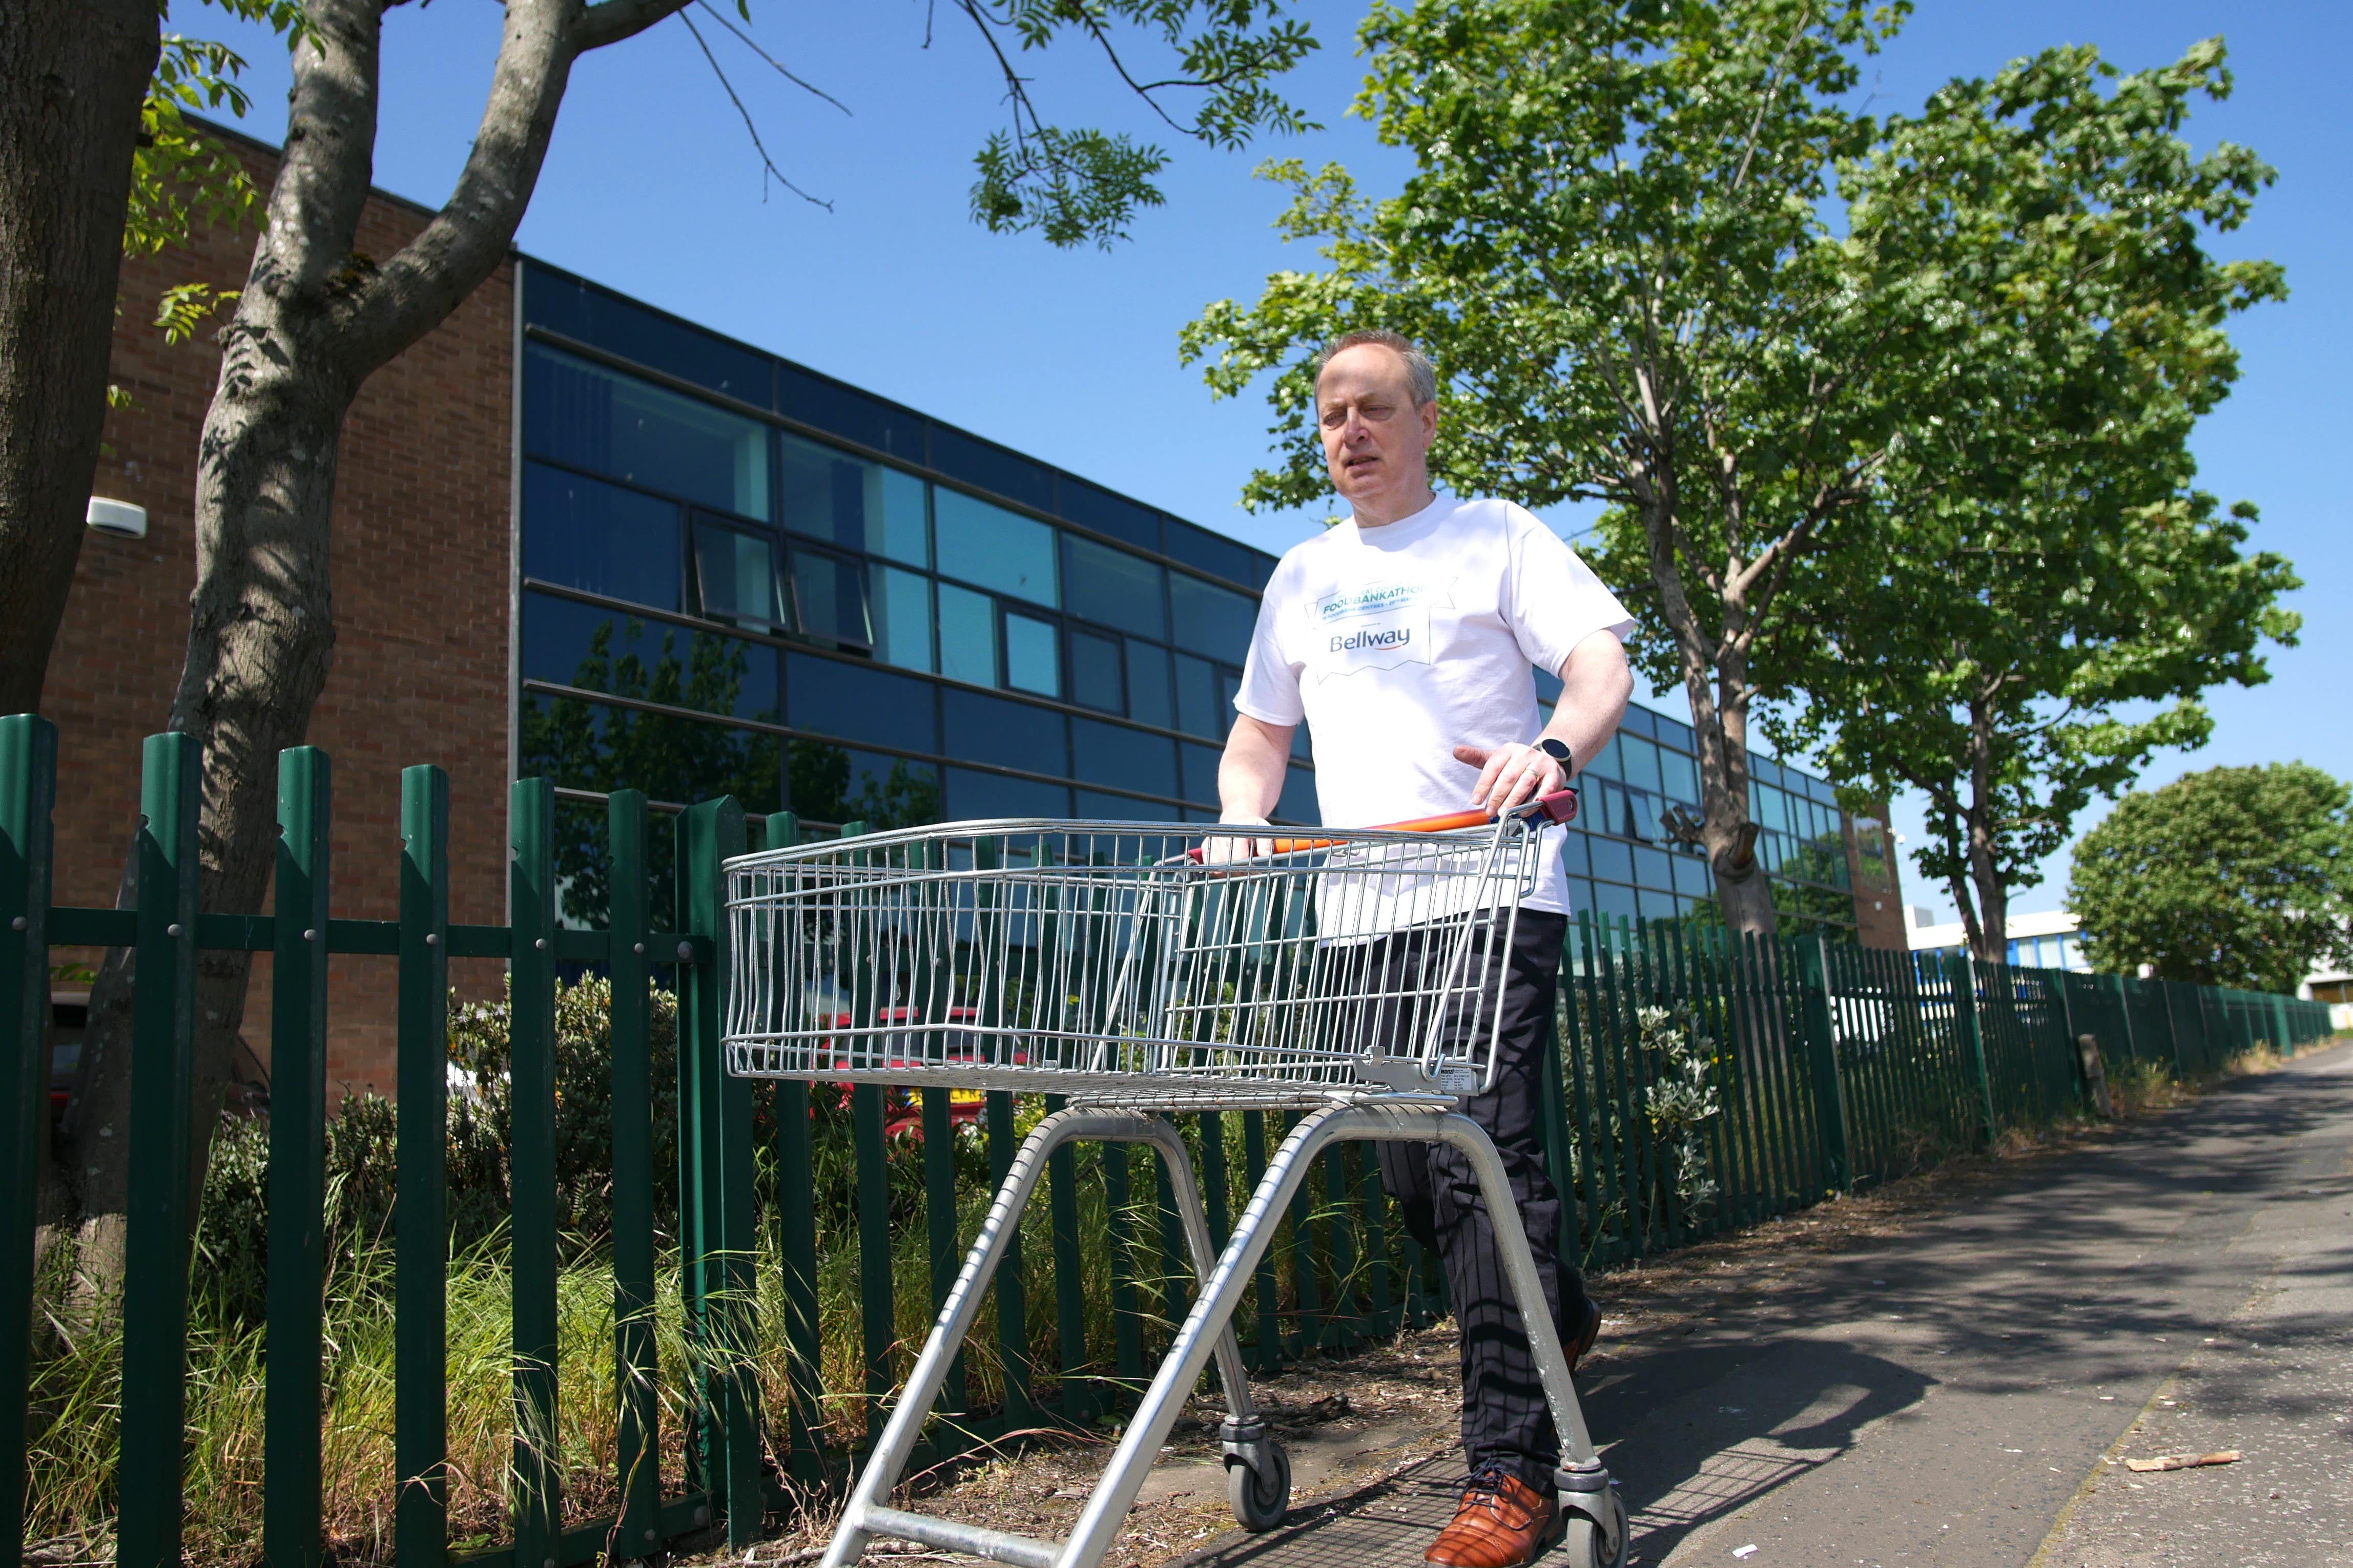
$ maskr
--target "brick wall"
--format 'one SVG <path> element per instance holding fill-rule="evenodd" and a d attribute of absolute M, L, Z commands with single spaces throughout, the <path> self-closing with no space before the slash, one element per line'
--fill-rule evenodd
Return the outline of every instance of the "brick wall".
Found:
<path fill-rule="evenodd" d="M 451 775 L 453 921 L 502 920 L 508 696 L 513 266 L 506 263 L 441 326 L 365 383 L 344 424 L 332 523 L 332 583 L 337 636 L 330 674 L 308 734 L 334 762 L 332 900 L 338 917 L 389 918 L 396 910 L 399 769 L 410 763 L 437 763 Z M 233 289 L 243 283 L 254 235 L 215 233 L 186 250 L 126 265 L 111 374 L 136 402 L 111 414 L 94 493 L 145 506 L 150 528 L 144 541 L 88 534 L 46 686 L 43 709 L 60 730 L 56 901 L 111 904 L 137 811 L 140 739 L 163 727 L 182 666 L 195 558 L 192 512 L 198 437 L 218 369 L 211 321 L 195 341 L 169 347 L 152 323 L 162 289 L 189 280 Z M 331 969 L 330 1085 L 390 1091 L 393 1083 L 394 977 L 391 959 L 342 957 Z M 378 195 L 365 208 L 357 247 L 380 259 L 394 253 L 424 226 L 424 213 Z M 268 1061 L 269 964 L 258 961 L 242 1033 L 259 1058 Z M 496 991 L 501 965 L 453 963 L 453 983 L 468 994 Z M 251 146 L 242 149 L 256 184 L 267 191 L 275 155 Z"/>

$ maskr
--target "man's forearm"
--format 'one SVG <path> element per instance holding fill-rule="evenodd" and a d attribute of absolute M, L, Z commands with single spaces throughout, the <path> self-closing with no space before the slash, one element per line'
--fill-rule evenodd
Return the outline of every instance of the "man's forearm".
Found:
<path fill-rule="evenodd" d="M 1556 738 L 1569 748 L 1578 772 L 1607 744 L 1620 723 L 1632 690 L 1631 674 L 1620 642 L 1609 633 L 1598 633 L 1579 643 L 1557 672 L 1564 685 L 1550 719 L 1538 736 Z"/>
<path fill-rule="evenodd" d="M 1274 726 L 1244 715 L 1237 717 L 1221 759 L 1219 775 L 1221 817 L 1228 821 L 1263 821 L 1269 818 L 1280 798 L 1289 755 L 1292 726 Z"/>

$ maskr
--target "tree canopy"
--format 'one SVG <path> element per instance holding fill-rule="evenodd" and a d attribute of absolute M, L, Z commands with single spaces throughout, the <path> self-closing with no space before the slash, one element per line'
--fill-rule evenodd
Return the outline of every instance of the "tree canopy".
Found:
<path fill-rule="evenodd" d="M 2314 963 L 2353 963 L 2353 788 L 2310 765 L 2290 763 L 2256 767 L 2221 767 L 2184 776 L 2153 792 L 2129 794 L 2075 847 L 2067 901 L 2081 921 L 2084 948 L 2097 967 L 2126 973 L 2146 963 L 2158 978 L 2292 993 Z"/>

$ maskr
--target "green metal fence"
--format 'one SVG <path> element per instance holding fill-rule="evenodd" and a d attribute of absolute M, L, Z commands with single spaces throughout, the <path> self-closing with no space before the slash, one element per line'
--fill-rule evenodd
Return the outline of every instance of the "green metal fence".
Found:
<path fill-rule="evenodd" d="M 790 813 L 750 822 L 730 799 L 696 805 L 670 821 L 665 857 L 642 794 L 611 796 L 599 847 L 610 908 L 605 930 L 570 930 L 557 921 L 556 794 L 543 779 L 511 788 L 508 924 L 448 921 L 448 781 L 431 766 L 404 771 L 397 919 L 347 921 L 330 912 L 331 767 L 314 748 L 280 754 L 279 855 L 271 913 L 233 916 L 196 908 L 197 753 L 185 735 L 147 741 L 134 898 L 120 910 L 49 904 L 55 729 L 26 714 L 0 720 L 0 1012 L 14 1032 L 5 1205 L 0 1206 L 0 1405 L 27 1411 L 51 947 L 127 947 L 135 953 L 131 1181 L 114 1510 L 118 1563 L 149 1568 L 181 1557 L 190 1292 L 189 1138 L 196 953 L 210 948 L 273 956 L 259 1545 L 270 1568 L 314 1568 L 322 1559 L 322 1442 L 338 1416 L 322 1375 L 328 958 L 348 952 L 397 960 L 397 1105 L 390 1543 L 402 1568 L 449 1562 L 448 959 L 503 959 L 510 972 L 511 1209 L 503 1241 L 512 1297 L 512 1458 L 505 1472 L 506 1543 L 465 1557 L 491 1568 L 567 1568 L 603 1555 L 641 1556 L 722 1515 L 738 1549 L 768 1512 L 856 1458 L 960 1262 L 972 1206 L 1008 1167 L 1027 1119 L 1052 1108 L 988 1094 L 969 1133 L 944 1089 L 901 1106 L 872 1086 L 848 1094 L 846 1121 L 800 1084 L 758 1085 L 723 1074 L 718 1039 L 725 953 L 719 866 L 747 847 L 798 841 Z M 2196 1074 L 2261 1040 L 2287 1050 L 2327 1033 L 2326 1007 L 2279 997 L 1989 965 L 1677 927 L 1580 922 L 1568 940 L 1547 1079 L 1547 1157 L 1565 1194 L 1560 1241 L 1568 1257 L 1599 1266 L 1774 1215 L 2073 1110 L 2082 1094 L 2073 1037 L 2092 1033 L 2109 1058 Z M 1049 1201 L 994 1286 L 995 1343 L 975 1343 L 943 1398 L 934 1456 L 1116 1414 L 1185 1310 L 1187 1270 L 1166 1174 L 1140 1153 L 1064 1151 L 1049 1168 Z M 1334 1148 L 1263 1260 L 1237 1326 L 1258 1367 L 1348 1346 L 1443 1312 L 1443 1282 L 1391 1217 L 1366 1148 Z M 588 965 L 610 978 L 611 1232 L 589 1257 L 611 1300 L 611 1469 L 589 1489 L 558 1440 L 560 1298 L 580 1249 L 558 1235 L 555 1004 L 561 973 Z M 1283 1114 L 1251 1110 L 1186 1118 L 1217 1241 L 1289 1127 Z M 658 1214 L 652 988 L 674 988 L 677 1005 L 677 1204 Z M 26 1441 L 0 1441 L 0 1568 L 22 1560 Z M 854 1256 L 855 1303 L 821 1300 L 820 1274 Z M 682 1313 L 682 1353 L 663 1354 L 655 1326 L 666 1310 Z M 819 1160 L 847 1156 L 845 1192 L 819 1194 Z M 567 1476 L 612 1505 L 591 1518 L 566 1501 Z M 829 1351 L 854 1349 L 847 1377 L 827 1375 Z M 921 1253 L 916 1289 L 892 1259 Z"/>

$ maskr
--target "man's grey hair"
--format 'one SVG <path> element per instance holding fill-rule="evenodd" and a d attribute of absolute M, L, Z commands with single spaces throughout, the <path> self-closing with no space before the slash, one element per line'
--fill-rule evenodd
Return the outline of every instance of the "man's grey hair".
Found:
<path fill-rule="evenodd" d="M 1366 329 L 1345 332 L 1329 341 L 1313 360 L 1313 384 L 1320 386 L 1320 379 L 1332 359 L 1343 352 L 1359 346 L 1382 346 L 1398 353 L 1406 364 L 1410 399 L 1418 409 L 1433 402 L 1437 394 L 1437 378 L 1433 363 L 1413 342 L 1398 332 L 1386 329 Z"/>

